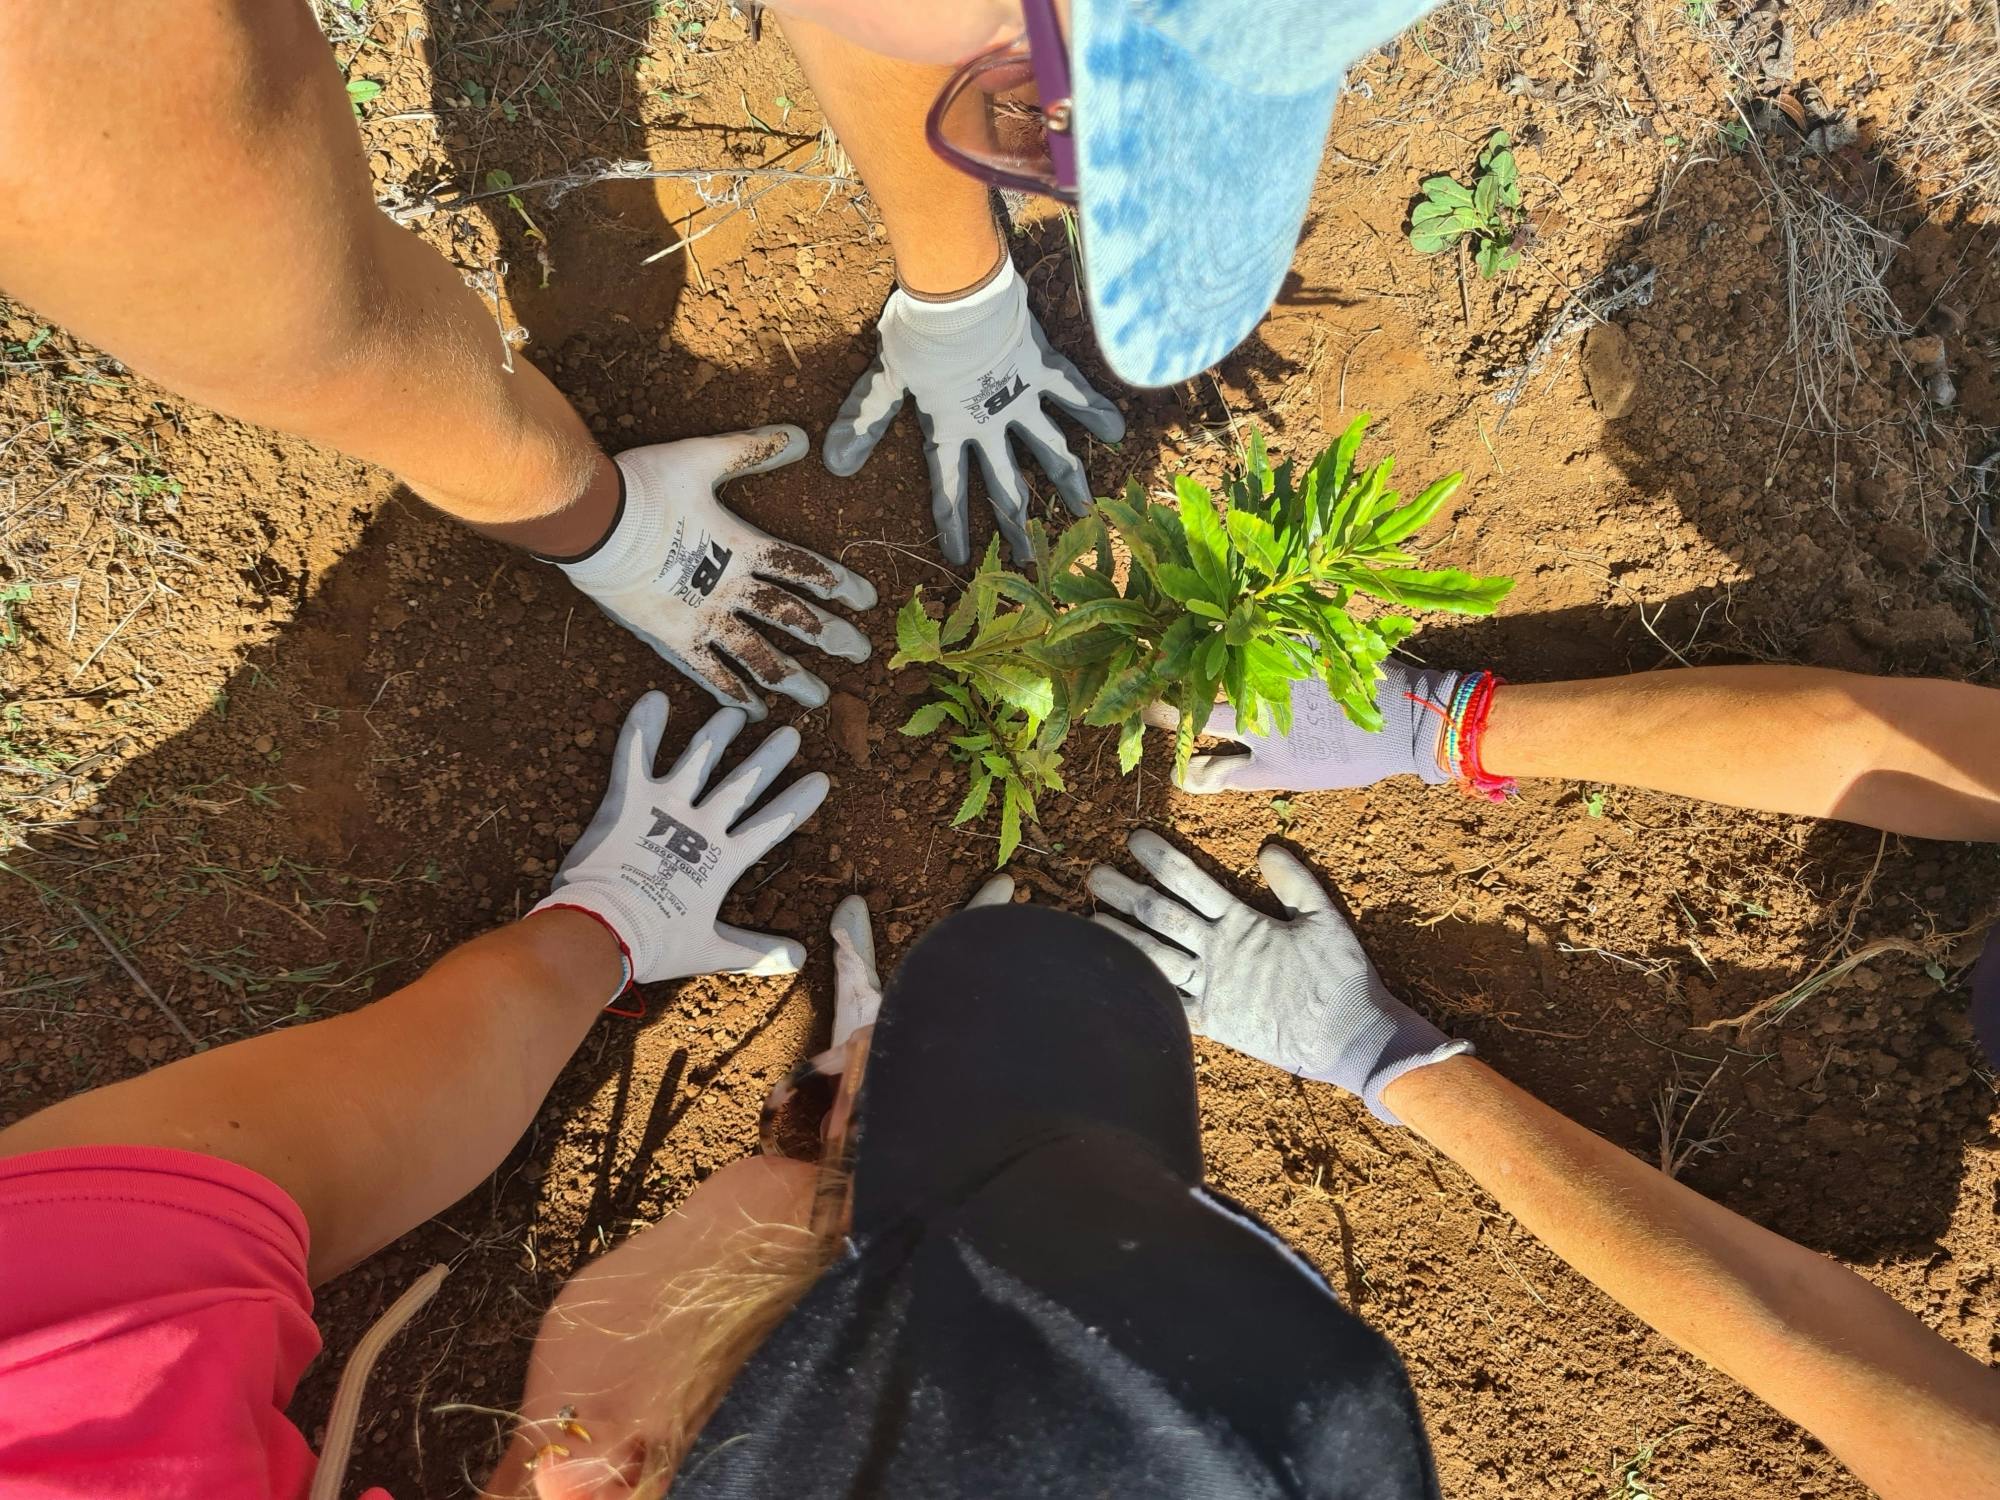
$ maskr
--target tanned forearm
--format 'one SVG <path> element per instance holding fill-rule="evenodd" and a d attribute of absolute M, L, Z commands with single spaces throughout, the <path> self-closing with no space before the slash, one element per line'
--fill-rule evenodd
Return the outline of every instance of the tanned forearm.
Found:
<path fill-rule="evenodd" d="M 1819 1439 L 1885 1500 L 1992 1500 L 2000 1495 L 2000 1377 L 1933 1333 L 1887 1296 L 1848 1270 L 1736 1215 L 1664 1175 L 1539 1102 L 1473 1057 L 1460 1056 L 1407 1073 L 1385 1089 L 1384 1101 L 1406 1124 L 1459 1165 L 1565 1262 L 1661 1334 L 1725 1372 Z"/>
<path fill-rule="evenodd" d="M 1851 821 L 1918 837 L 2000 840 L 2000 689 L 1932 679 L 1885 678 L 1799 667 L 1744 666 L 1672 670 L 1566 683 L 1505 685 L 1496 693 L 1481 750 L 1486 769 L 1497 776 L 1557 778 L 1643 787 L 1728 805 Z"/>
<path fill-rule="evenodd" d="M 0 1156 L 85 1145 L 161 1146 L 198 1152 L 246 1165 L 277 1183 L 300 1205 L 310 1227 L 312 1279 L 320 1281 L 344 1269 L 450 1205 L 492 1172 L 531 1121 L 552 1083 L 618 984 L 623 962 L 608 928 L 581 912 L 554 910 L 524 919 L 453 950 L 412 984 L 356 1012 L 226 1045 L 56 1104 L 0 1133 Z"/>

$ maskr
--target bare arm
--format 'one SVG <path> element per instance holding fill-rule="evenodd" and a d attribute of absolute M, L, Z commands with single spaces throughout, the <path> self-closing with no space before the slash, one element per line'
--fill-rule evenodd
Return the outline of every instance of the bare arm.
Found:
<path fill-rule="evenodd" d="M 1406 1073 L 1385 1087 L 1384 1100 L 1402 1120 L 1459 1165 L 1565 1262 L 1664 1336 L 1727 1373 L 1827 1445 L 1857 1476 L 1888 1500 L 1992 1500 L 2000 1495 L 2000 1376 L 1955 1348 L 1862 1278 L 1691 1191 L 1534 1099 L 1471 1056 L 1460 1056 Z"/>
<path fill-rule="evenodd" d="M 1743 666 L 1675 670 L 1565 683 L 1504 685 L 1496 694 L 1481 751 L 1485 767 L 1496 775 L 1594 781 L 1653 789 L 1729 805 L 1852 821 L 1905 834 L 1940 839 L 2000 839 L 2000 690 L 1943 680 L 1885 678 L 1799 667 Z"/>
<path fill-rule="evenodd" d="M 994 269 L 1002 250 L 986 187 L 942 162 L 930 149 L 925 138 L 925 116 L 951 72 L 950 68 L 899 61 L 869 51 L 808 20 L 787 17 L 784 34 L 809 81 L 823 113 L 864 180 L 889 235 L 900 281 L 913 294 L 943 297 L 974 285 Z"/>
<path fill-rule="evenodd" d="M 10 293 L 174 391 L 242 419 L 282 429 L 386 467 L 441 509 L 508 541 L 559 556 L 584 551 L 604 535 L 618 492 L 615 472 L 567 401 L 524 356 L 508 362 L 490 311 L 439 253 L 377 212 L 363 151 L 339 72 L 304 0 L 125 0 L 113 46 L 69 4 L 0 7 L 0 281 Z"/>
<path fill-rule="evenodd" d="M 0 1156 L 81 1145 L 162 1146 L 204 1153 L 247 1166 L 277 1183 L 299 1204 L 310 1226 L 312 1279 L 323 1282 L 450 1205 L 492 1171 L 532 1119 L 554 1079 L 620 982 L 624 966 L 607 928 L 579 911 L 556 910 L 529 917 L 454 949 L 413 984 L 350 1014 L 226 1045 L 53 1105 L 0 1133 Z"/>

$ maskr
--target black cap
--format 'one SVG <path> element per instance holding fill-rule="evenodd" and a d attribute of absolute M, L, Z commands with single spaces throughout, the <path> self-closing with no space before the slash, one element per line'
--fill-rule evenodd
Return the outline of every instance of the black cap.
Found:
<path fill-rule="evenodd" d="M 744 1365 L 683 1463 L 671 1493 L 682 1496 L 1301 1496 L 1388 1500 L 1437 1495 L 1430 1455 L 1407 1378 L 1389 1345 L 1339 1305 L 1318 1273 L 1250 1215 L 1203 1188 L 1189 1035 L 1181 1003 L 1152 964 L 1116 935 L 1073 916 L 1027 905 L 963 911 L 932 929 L 888 988 L 868 1061 L 857 1123 L 853 1232 L 847 1249 Z"/>

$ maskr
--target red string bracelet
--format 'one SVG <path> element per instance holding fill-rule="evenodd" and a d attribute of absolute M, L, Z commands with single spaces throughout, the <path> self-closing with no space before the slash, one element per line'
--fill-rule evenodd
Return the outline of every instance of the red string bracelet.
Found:
<path fill-rule="evenodd" d="M 1503 682 L 1496 674 L 1484 673 L 1474 690 L 1464 712 L 1459 739 L 1463 782 L 1472 793 L 1495 803 L 1501 802 L 1517 791 L 1517 782 L 1512 778 L 1495 776 L 1485 770 L 1481 762 L 1479 752 L 1495 692 Z"/>
<path fill-rule="evenodd" d="M 623 970 L 621 987 L 604 1006 L 605 1014 L 630 1019 L 642 1019 L 646 1013 L 643 1001 L 634 991 L 632 981 L 633 967 L 630 951 L 622 937 L 608 920 L 595 910 L 577 903 L 563 902 L 550 902 L 541 906 L 538 910 L 570 910 L 586 915 L 603 927 L 612 938 L 620 953 Z M 629 992 L 634 992 L 633 1008 L 626 1009 L 618 1008 L 616 1003 Z"/>

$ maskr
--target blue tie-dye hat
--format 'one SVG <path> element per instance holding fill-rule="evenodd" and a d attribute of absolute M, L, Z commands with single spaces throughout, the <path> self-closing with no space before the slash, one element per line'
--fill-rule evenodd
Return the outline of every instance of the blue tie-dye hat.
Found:
<path fill-rule="evenodd" d="M 1133 385 L 1160 386 L 1186 379 L 1215 363 L 1248 335 L 1271 306 L 1293 257 L 1340 84 L 1347 66 L 1428 10 L 1426 0 L 1072 0 L 1070 56 L 1085 273 L 1096 336 L 1114 372 Z"/>

